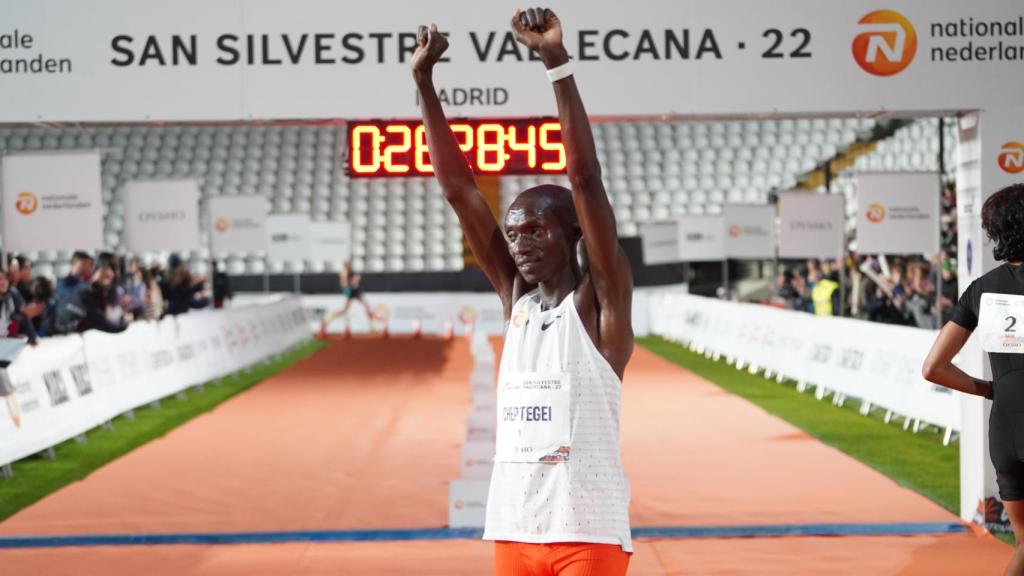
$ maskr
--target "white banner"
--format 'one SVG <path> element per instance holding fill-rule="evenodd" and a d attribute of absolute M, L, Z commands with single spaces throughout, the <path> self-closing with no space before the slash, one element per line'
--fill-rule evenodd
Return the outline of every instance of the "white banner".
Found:
<path fill-rule="evenodd" d="M 103 247 L 103 211 L 101 191 L 100 156 L 97 152 L 24 153 L 4 156 L 2 166 L 3 212 L 3 238 L 5 249 L 12 252 L 51 250 L 96 250 Z M 6 89 L 0 88 L 0 92 L 9 93 Z"/>
<path fill-rule="evenodd" d="M 489 480 L 453 480 L 449 484 L 448 527 L 453 528 L 482 528 L 484 525 L 487 499 L 489 487 Z"/>
<path fill-rule="evenodd" d="M 8 376 L 14 389 L 14 410 L 5 402 L 0 402 L 0 465 L 51 447 L 103 422 L 105 419 L 96 415 L 104 412 L 104 399 L 91 379 L 81 338 L 76 336 L 49 338 L 38 346 L 24 348 L 17 361 L 8 368 Z"/>
<path fill-rule="evenodd" d="M 210 229 L 210 249 L 215 256 L 225 256 L 230 254 L 243 252 L 248 253 L 266 251 L 268 238 L 266 226 L 267 200 L 261 196 L 219 196 L 210 198 L 208 202 Z"/>
<path fill-rule="evenodd" d="M 501 303 L 496 294 L 488 292 L 478 293 L 371 293 L 364 294 L 365 300 L 376 314 L 387 318 L 388 328 L 391 333 L 402 334 L 412 333 L 419 326 L 423 334 L 445 334 L 449 322 L 456 334 L 463 334 L 472 328 L 479 333 L 496 335 L 504 333 L 504 318 Z M 304 295 L 303 305 L 311 317 L 315 318 L 317 327 L 320 319 L 328 312 L 342 308 L 345 304 L 346 297 L 339 295 Z M 353 333 L 370 332 L 371 325 L 360 303 L 353 302 L 347 312 L 349 327 Z M 328 333 L 342 333 L 345 328 L 345 318 L 339 317 L 328 328 Z M 244 302 L 247 298 L 240 294 L 235 301 Z"/>
<path fill-rule="evenodd" d="M 200 193 L 194 178 L 177 179 L 128 181 L 122 192 L 124 199 L 125 217 L 124 241 L 128 250 L 137 253 L 149 251 L 193 251 L 200 248 L 198 203 Z"/>
<path fill-rule="evenodd" d="M 452 43 L 446 59 L 436 70 L 437 84 L 452 116 L 523 116 L 555 112 L 549 84 L 540 66 L 513 39 L 508 24 L 518 1 L 451 0 L 441 5 L 413 0 L 387 0 L 363 5 L 327 0 L 307 0 L 298 5 L 276 1 L 134 0 L 37 0 L 5 3 L 0 14 L 9 46 L 0 60 L 0 92 L 5 96 L 0 122 L 214 120 L 419 116 L 409 64 L 418 25 L 436 21 Z M 915 0 L 822 2 L 818 0 L 760 1 L 651 0 L 628 11 L 613 1 L 554 0 L 550 5 L 562 18 L 566 46 L 577 62 L 577 77 L 590 113 L 597 116 L 828 113 L 863 111 L 988 109 L 1019 104 L 1023 92 L 1021 29 L 1024 25 L 1020 0 Z"/>
<path fill-rule="evenodd" d="M 113 334 L 92 331 L 79 335 L 43 339 L 38 346 L 26 348 L 7 371 L 14 388 L 15 408 L 12 415 L 4 398 L 0 400 L 0 465 L 20 459 L 81 434 L 126 411 L 233 372 L 285 350 L 309 338 L 311 333 L 298 298 L 282 298 L 271 303 L 213 311 L 199 311 L 154 322 L 134 322 L 125 333 Z"/>
<path fill-rule="evenodd" d="M 301 261 L 309 258 L 311 249 L 311 223 L 308 215 L 289 214 L 287 215 L 271 215 L 266 218 L 268 253 L 269 259 L 277 261 Z"/>
<path fill-rule="evenodd" d="M 640 230 L 643 260 L 645 264 L 650 265 L 681 262 L 683 258 L 680 252 L 680 229 L 678 221 L 649 222 L 643 225 Z"/>
<path fill-rule="evenodd" d="M 652 333 L 741 360 L 746 364 L 769 369 L 778 374 L 864 400 L 910 418 L 956 430 L 960 429 L 960 394 L 927 382 L 921 376 L 921 366 L 937 335 L 936 331 L 867 322 L 848 318 L 820 316 L 755 304 L 736 303 L 679 293 L 660 292 L 650 295 Z"/>
<path fill-rule="evenodd" d="M 787 192 L 779 194 L 779 213 L 780 221 L 779 258 L 840 258 L 844 248 L 844 197 L 840 195 L 830 195 L 801 192 Z"/>
<path fill-rule="evenodd" d="M 406 334 L 414 332 L 418 325 L 424 334 L 441 335 L 446 332 L 447 323 L 451 322 L 455 334 L 464 334 L 470 329 L 471 323 L 476 334 L 503 335 L 505 331 L 502 306 L 496 294 L 488 292 L 432 293 L 383 293 L 370 292 L 363 296 L 376 313 L 388 318 L 388 328 L 391 333 Z M 347 300 L 343 295 L 305 295 L 302 299 L 307 315 L 312 319 L 311 328 L 318 329 L 320 320 L 326 313 L 342 308 Z M 649 333 L 650 309 L 647 296 L 669 288 L 650 289 L 636 288 L 633 295 L 632 317 L 634 334 L 641 336 Z M 350 330 L 354 333 L 370 332 L 370 323 L 361 305 L 353 302 L 347 312 Z M 242 304 L 249 304 L 261 301 L 265 296 L 238 294 L 232 302 Z M 328 328 L 328 333 L 343 333 L 346 319 L 339 317 Z"/>
<path fill-rule="evenodd" d="M 311 242 L 310 259 L 316 261 L 329 261 L 342 262 L 351 259 L 352 248 L 350 224 L 346 221 L 332 221 L 328 222 L 312 222 L 310 230 Z"/>
<path fill-rule="evenodd" d="M 460 467 L 460 478 L 467 480 L 489 480 L 493 469 L 493 460 L 495 453 L 495 445 L 493 441 L 489 442 L 465 442 L 460 449 L 461 462 Z M 493 420 L 496 413 L 493 407 L 489 413 Z"/>
<path fill-rule="evenodd" d="M 725 236 L 725 253 L 728 258 L 749 259 L 772 259 L 776 256 L 775 207 L 771 205 L 725 205 L 723 209 Z"/>
<path fill-rule="evenodd" d="M 938 173 L 871 173 L 856 175 L 856 184 L 858 208 L 856 229 L 857 251 L 866 254 L 918 254 L 931 255 L 937 253 L 940 247 L 940 206 L 942 185 Z"/>
<path fill-rule="evenodd" d="M 679 229 L 679 248 L 680 260 L 688 262 L 725 260 L 724 222 L 722 216 L 683 216 L 678 219 Z"/>

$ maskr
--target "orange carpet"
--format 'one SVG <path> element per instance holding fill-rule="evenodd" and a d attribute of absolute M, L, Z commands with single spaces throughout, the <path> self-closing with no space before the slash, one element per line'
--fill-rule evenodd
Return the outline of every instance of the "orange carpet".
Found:
<path fill-rule="evenodd" d="M 1 523 L 0 535 L 320 530 L 442 527 L 446 523 L 447 482 L 458 475 L 458 449 L 463 440 L 471 360 L 465 342 L 357 339 L 332 342 L 330 347 Z M 955 522 L 955 516 L 845 455 L 818 442 L 754 406 L 639 348 L 631 362 L 624 385 L 623 456 L 633 490 L 632 521 L 635 526 L 678 526 L 825 523 Z M 189 545 L 0 550 L 0 575 L 159 575 L 484 574 L 491 572 L 491 546 L 480 541 L 416 541 L 412 542 L 195 546 Z M 636 575 L 699 574 L 996 574 L 1009 558 L 1010 548 L 987 535 L 961 534 L 938 536 L 639 540 L 630 573 Z"/>

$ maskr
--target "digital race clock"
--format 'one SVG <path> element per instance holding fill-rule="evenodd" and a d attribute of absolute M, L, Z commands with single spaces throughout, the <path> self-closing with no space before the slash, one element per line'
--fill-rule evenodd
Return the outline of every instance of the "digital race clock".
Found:
<path fill-rule="evenodd" d="M 566 172 L 566 156 L 558 120 L 551 118 L 506 120 L 456 120 L 449 123 L 462 151 L 476 174 L 560 174 Z M 347 169 L 350 177 L 370 177 L 429 176 L 433 174 L 424 128 L 421 121 L 355 121 L 348 124 L 348 152 Z"/>

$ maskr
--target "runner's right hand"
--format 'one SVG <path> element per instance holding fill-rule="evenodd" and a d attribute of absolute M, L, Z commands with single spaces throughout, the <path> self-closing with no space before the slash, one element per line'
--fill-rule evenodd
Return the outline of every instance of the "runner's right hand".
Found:
<path fill-rule="evenodd" d="M 412 58 L 411 63 L 414 76 L 426 75 L 430 74 L 434 66 L 440 59 L 448 48 L 449 43 L 446 37 L 438 31 L 436 24 L 432 24 L 428 27 L 420 26 L 418 37 L 418 46 Z"/>

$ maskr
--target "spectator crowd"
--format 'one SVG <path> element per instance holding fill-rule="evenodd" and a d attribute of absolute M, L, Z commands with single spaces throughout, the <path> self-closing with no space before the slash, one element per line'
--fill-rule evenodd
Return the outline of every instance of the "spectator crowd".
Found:
<path fill-rule="evenodd" d="M 172 254 L 166 263 L 146 267 L 135 259 L 125 260 L 112 253 L 102 252 L 95 256 L 79 251 L 72 255 L 69 274 L 59 279 L 33 275 L 32 261 L 23 256 L 11 255 L 6 262 L 6 268 L 0 272 L 0 335 L 10 337 L 26 337 L 32 345 L 41 337 L 78 333 L 93 329 L 108 332 L 123 332 L 132 321 L 150 321 L 210 306 L 219 307 L 232 296 L 226 274 L 218 273 L 214 264 L 212 290 L 208 290 L 206 276 L 192 272 L 187 262 Z"/>
<path fill-rule="evenodd" d="M 916 256 L 895 258 L 851 254 L 841 266 L 837 260 L 809 260 L 805 263 L 791 263 L 776 279 L 775 305 L 822 315 L 839 315 L 877 322 L 915 326 L 930 329 L 940 328 L 950 317 L 958 294 L 958 279 L 956 274 L 957 232 L 955 188 L 948 185 L 943 194 L 940 238 L 941 252 L 931 258 Z M 840 303 L 840 273 L 847 288 L 846 299 Z"/>
<path fill-rule="evenodd" d="M 842 267 L 836 260 L 810 260 L 803 264 L 792 266 L 780 274 L 776 281 L 777 289 L 774 303 L 789 309 L 804 311 L 820 315 L 841 315 L 876 322 L 914 326 L 930 329 L 939 328 L 949 317 L 957 297 L 957 279 L 951 261 L 943 259 L 941 265 L 920 257 L 887 259 L 883 256 L 850 256 Z M 840 285 L 843 280 L 846 286 L 846 298 L 841 301 Z"/>

